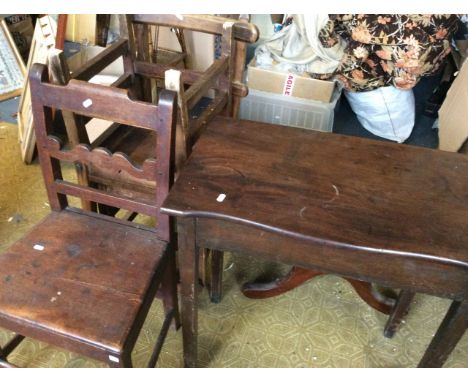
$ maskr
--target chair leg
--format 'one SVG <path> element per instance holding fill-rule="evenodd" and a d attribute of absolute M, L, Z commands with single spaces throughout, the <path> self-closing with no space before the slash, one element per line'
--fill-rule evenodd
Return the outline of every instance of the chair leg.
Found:
<path fill-rule="evenodd" d="M 384 336 L 391 339 L 400 325 L 404 317 L 405 317 L 409 310 L 410 305 L 416 293 L 406 290 L 402 290 L 399 295 L 385 326 L 384 332 Z"/>
<path fill-rule="evenodd" d="M 16 367 L 16 366 L 8 362 L 7 359 L 8 355 L 15 350 L 18 345 L 23 341 L 25 337 L 21 335 L 17 334 L 11 339 L 11 340 L 2 347 L 0 347 L 0 368 L 12 368 Z"/>
<path fill-rule="evenodd" d="M 167 267 L 164 273 L 163 278 L 161 282 L 161 287 L 162 297 L 165 313 L 166 316 L 170 314 L 174 316 L 174 322 L 173 320 L 175 330 L 179 329 L 181 325 L 178 302 L 177 284 L 176 273 L 176 269 L 175 254 L 171 253 L 169 257 Z"/>
<path fill-rule="evenodd" d="M 174 318 L 174 310 L 170 310 L 172 311 L 167 312 L 161 329 L 158 338 L 147 366 L 149 368 L 153 368 L 155 367 L 161 351 L 163 345 L 173 318 Z"/>

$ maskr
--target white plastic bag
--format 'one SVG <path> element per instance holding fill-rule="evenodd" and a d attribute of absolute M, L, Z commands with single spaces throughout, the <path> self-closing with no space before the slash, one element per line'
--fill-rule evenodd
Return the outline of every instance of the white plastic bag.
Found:
<path fill-rule="evenodd" d="M 345 91 L 345 95 L 353 111 L 364 128 L 377 136 L 401 143 L 405 141 L 410 135 L 414 126 L 415 118 L 415 104 L 413 91 L 398 89 L 392 86 L 378 88 L 367 92 L 353 92 Z"/>

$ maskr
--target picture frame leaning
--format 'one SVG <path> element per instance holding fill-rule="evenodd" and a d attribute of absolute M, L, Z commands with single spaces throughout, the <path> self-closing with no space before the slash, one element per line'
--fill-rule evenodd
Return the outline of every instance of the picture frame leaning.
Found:
<path fill-rule="evenodd" d="M 0 22 L 0 101 L 6 100 L 18 96 L 22 93 L 26 71 L 26 68 L 16 46 L 4 18 Z"/>
<path fill-rule="evenodd" d="M 35 149 L 36 145 L 36 141 L 33 124 L 33 120 L 31 104 L 31 94 L 29 86 L 29 79 L 25 77 L 18 109 L 18 134 L 21 150 L 21 155 L 24 163 L 31 164 L 34 158 Z M 27 66 L 28 71 L 34 63 L 48 64 L 48 58 L 50 49 L 54 48 L 56 43 L 55 38 L 57 31 L 57 25 L 54 19 L 49 14 L 37 19 L 33 38 L 30 50 Z"/>

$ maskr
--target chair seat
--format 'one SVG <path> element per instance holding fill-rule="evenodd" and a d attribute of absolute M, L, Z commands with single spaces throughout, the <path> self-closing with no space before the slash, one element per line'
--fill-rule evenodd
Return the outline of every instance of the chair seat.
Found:
<path fill-rule="evenodd" d="M 157 239 L 154 232 L 111 221 L 99 216 L 67 210 L 59 212 L 53 212 L 0 256 L 0 325 L 17 333 L 40 340 L 47 334 L 47 342 L 73 350 L 73 341 L 88 345 L 90 355 L 97 349 L 116 354 L 123 346 L 141 312 L 145 296 L 158 274 L 157 270 L 165 253 L 167 243 Z"/>

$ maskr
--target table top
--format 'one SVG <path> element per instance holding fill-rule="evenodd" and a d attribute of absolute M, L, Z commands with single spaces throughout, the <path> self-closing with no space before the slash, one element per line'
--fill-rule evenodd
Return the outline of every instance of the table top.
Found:
<path fill-rule="evenodd" d="M 238 121 L 217 117 L 210 124 L 195 146 L 189 159 L 163 205 L 162 211 L 175 216 L 188 217 L 209 217 L 243 223 L 326 245 L 361 249 L 367 251 L 422 256 L 468 268 L 468 156 L 412 146 L 248 121 Z"/>

